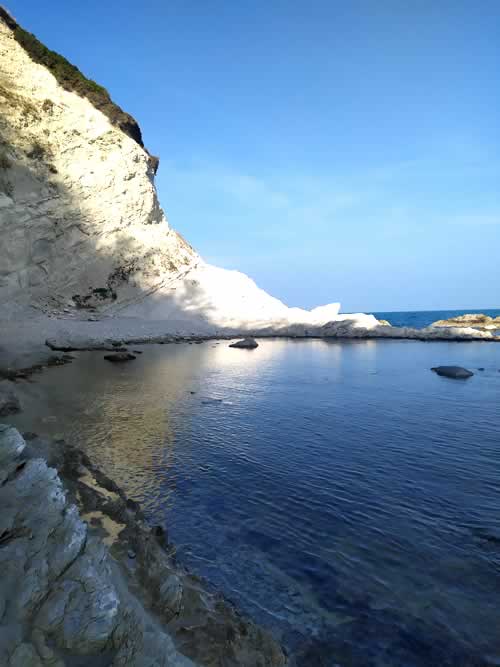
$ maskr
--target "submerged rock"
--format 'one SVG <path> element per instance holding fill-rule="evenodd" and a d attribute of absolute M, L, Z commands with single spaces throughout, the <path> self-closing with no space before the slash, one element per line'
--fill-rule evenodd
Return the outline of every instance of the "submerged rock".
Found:
<path fill-rule="evenodd" d="M 456 366 L 440 366 L 431 368 L 432 371 L 441 376 L 456 379 L 467 379 L 475 374 L 469 370 L 462 367 Z"/>
<path fill-rule="evenodd" d="M 112 354 L 104 355 L 104 359 L 111 362 L 118 363 L 130 361 L 136 359 L 135 355 L 128 352 L 118 352 Z"/>
<path fill-rule="evenodd" d="M 0 417 L 19 412 L 21 409 L 21 405 L 19 400 L 10 381 L 6 380 L 0 382 Z"/>
<path fill-rule="evenodd" d="M 244 349 L 254 349 L 258 347 L 258 344 L 256 340 L 252 338 L 246 338 L 244 339 L 236 342 L 229 345 L 229 347 L 233 348 Z"/>

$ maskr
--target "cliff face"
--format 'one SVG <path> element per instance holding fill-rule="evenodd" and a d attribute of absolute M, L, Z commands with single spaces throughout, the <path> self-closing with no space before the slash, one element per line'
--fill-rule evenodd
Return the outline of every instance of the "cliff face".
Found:
<path fill-rule="evenodd" d="M 35 62 L 19 42 L 11 23 L 0 15 L 0 302 L 23 299 L 42 306 L 49 297 L 63 303 L 77 294 L 80 302 L 120 300 L 121 287 L 126 286 L 128 295 L 135 290 L 143 293 L 176 277 L 199 259 L 194 251 L 168 224 L 158 201 L 154 185 L 155 161 L 136 140 L 126 133 L 88 99 L 63 87 L 47 67 Z"/>

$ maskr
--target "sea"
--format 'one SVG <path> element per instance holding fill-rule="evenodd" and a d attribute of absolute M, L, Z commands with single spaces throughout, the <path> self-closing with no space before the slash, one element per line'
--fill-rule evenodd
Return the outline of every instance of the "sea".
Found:
<path fill-rule="evenodd" d="M 409 311 L 398 311 L 376 312 L 371 313 L 378 319 L 384 319 L 388 321 L 394 326 L 405 326 L 417 328 L 423 328 L 429 326 L 435 321 L 445 319 L 450 319 L 463 314 L 484 314 L 494 318 L 500 316 L 500 309 L 493 309 L 452 310 Z"/>
<path fill-rule="evenodd" d="M 269 629 L 285 645 L 291 664 L 301 667 L 475 667 L 500 664 L 499 600 L 500 592 L 500 344 L 488 342 L 377 340 L 263 340 L 255 351 L 230 349 L 227 341 L 134 346 L 142 352 L 132 364 L 108 364 L 99 352 L 79 352 L 71 365 L 51 368 L 18 385 L 25 412 L 8 419 L 21 429 L 66 439 L 84 448 L 96 464 L 141 503 L 151 524 L 164 524 L 181 563 L 204 578 L 207 586 L 222 591 L 241 611 Z M 457 311 L 427 313 L 376 313 L 393 324 L 424 325 Z M 475 373 L 469 380 L 453 380 L 437 376 L 430 367 L 448 364 L 463 365 Z"/>

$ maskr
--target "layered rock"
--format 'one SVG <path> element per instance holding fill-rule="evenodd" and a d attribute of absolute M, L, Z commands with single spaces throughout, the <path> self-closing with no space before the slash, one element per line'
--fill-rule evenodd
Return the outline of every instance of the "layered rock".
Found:
<path fill-rule="evenodd" d="M 339 302 L 309 310 L 291 308 L 263 291 L 247 275 L 207 265 L 186 241 L 169 226 L 159 203 L 154 183 L 157 161 L 143 148 L 139 126 L 112 102 L 105 91 L 21 28 L 4 10 L 0 10 L 0 257 L 0 302 L 9 327 L 0 332 L 0 358 L 9 356 L 2 348 L 16 347 L 20 328 L 23 349 L 16 357 L 27 358 L 27 348 L 38 346 L 55 332 L 44 316 L 78 320 L 75 327 L 57 327 L 55 341 L 81 346 L 92 337 L 102 340 L 121 328 L 120 339 L 149 339 L 163 335 L 271 335 L 445 339 L 492 339 L 491 332 L 460 328 L 416 330 L 389 326 L 366 314 L 339 315 Z M 103 315 L 116 322 L 115 326 L 95 327 L 91 337 L 79 322 L 89 316 L 93 319 Z M 31 335 L 23 321 L 35 312 L 26 308 L 34 307 L 40 316 Z"/>
<path fill-rule="evenodd" d="M 148 528 L 137 506 L 126 499 L 112 482 L 95 470 L 83 454 L 66 446 L 31 438 L 27 443 L 14 428 L 0 424 L 0 568 L 0 664 L 6 667 L 61 667 L 65 665 L 126 667 L 191 667 L 201 665 L 278 667 L 286 662 L 281 649 L 271 638 L 253 624 L 243 619 L 219 597 L 206 591 L 199 580 L 177 568 L 165 548 L 167 544 L 163 530 Z"/>
<path fill-rule="evenodd" d="M 26 299 L 37 306 L 51 298 L 62 304 L 77 298 L 95 297 L 103 303 L 119 298 L 120 287 L 127 285 L 141 293 L 178 275 L 200 259 L 193 249 L 169 226 L 158 201 L 154 183 L 154 163 L 148 153 L 132 138 L 115 125 L 86 98 L 63 88 L 49 70 L 34 61 L 16 39 L 13 29 L 0 16 L 0 238 L 2 261 L 0 267 L 0 301 Z"/>
<path fill-rule="evenodd" d="M 91 309 L 147 319 L 190 321 L 195 326 L 232 327 L 295 324 L 323 324 L 338 315 L 339 303 L 308 311 L 288 307 L 256 286 L 246 275 L 206 265 L 194 250 L 169 226 L 159 203 L 153 179 L 157 164 L 137 139 L 137 131 L 130 133 L 121 116 L 96 107 L 96 99 L 87 90 L 100 87 L 79 74 L 78 82 L 87 83 L 72 90 L 48 69 L 56 57 L 71 69 L 71 65 L 42 46 L 4 12 L 0 12 L 0 237 L 2 261 L 0 268 L 0 302 L 26 302 L 44 310 L 60 312 Z"/>

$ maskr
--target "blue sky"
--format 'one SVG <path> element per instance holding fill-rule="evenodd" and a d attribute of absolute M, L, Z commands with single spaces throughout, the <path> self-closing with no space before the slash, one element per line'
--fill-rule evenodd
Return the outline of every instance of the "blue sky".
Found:
<path fill-rule="evenodd" d="M 161 202 L 171 223 L 211 262 L 248 273 L 264 288 L 290 304 L 309 307 L 340 299 L 344 311 L 500 307 L 500 2 L 467 0 L 382 0 L 230 2 L 181 0 L 53 2 L 7 0 L 7 6 L 22 25 L 109 90 L 114 100 L 139 120 L 147 147 L 161 158 L 157 181 Z"/>

